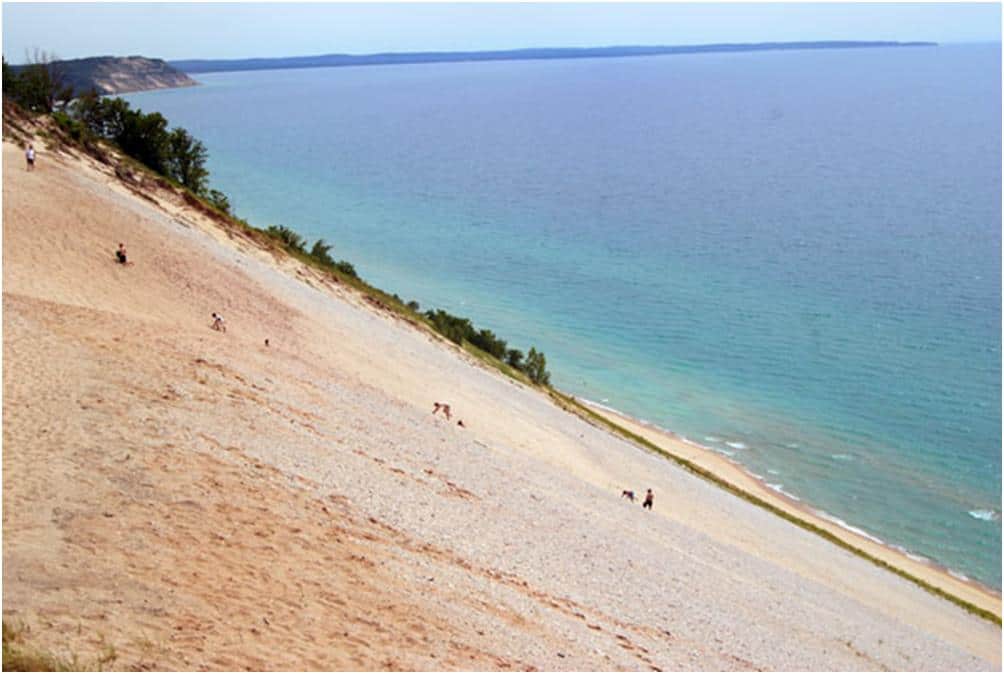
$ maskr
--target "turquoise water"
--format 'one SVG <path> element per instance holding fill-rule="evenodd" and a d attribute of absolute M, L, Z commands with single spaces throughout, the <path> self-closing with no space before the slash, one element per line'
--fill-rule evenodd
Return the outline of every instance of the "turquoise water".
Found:
<path fill-rule="evenodd" d="M 546 352 L 555 385 L 672 430 L 732 457 L 771 484 L 846 523 L 1000 589 L 1001 585 L 1001 52 L 998 46 L 679 56 L 602 60 L 452 64 L 222 73 L 200 76 L 202 87 L 128 95 L 130 101 L 188 128 L 208 146 L 214 185 L 229 195 L 237 213 L 256 225 L 285 224 L 312 238 L 323 236 L 371 282 L 402 297 L 471 317 L 524 350 L 533 344 Z"/>

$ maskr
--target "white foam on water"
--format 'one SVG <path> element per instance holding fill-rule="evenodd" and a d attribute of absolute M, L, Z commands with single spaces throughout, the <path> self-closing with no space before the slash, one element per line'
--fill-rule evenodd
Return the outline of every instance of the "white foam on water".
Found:
<path fill-rule="evenodd" d="M 973 518 L 985 521 L 996 521 L 1000 519 L 1000 514 L 992 510 L 979 509 L 968 511 L 968 514 Z"/>
<path fill-rule="evenodd" d="M 960 580 L 965 581 L 970 581 L 969 577 L 959 572 L 957 572 L 951 569 L 948 569 L 948 574 Z"/>
<path fill-rule="evenodd" d="M 587 405 L 600 408 L 609 412 L 617 414 L 622 414 L 614 408 L 586 398 L 580 398 L 581 401 Z M 608 401 L 605 398 L 604 401 Z"/>
<path fill-rule="evenodd" d="M 845 454 L 830 454 L 831 458 L 835 460 L 843 461 L 847 461 L 854 460 L 852 456 Z"/>
<path fill-rule="evenodd" d="M 704 440 L 710 442 L 720 442 L 721 440 L 720 438 L 713 436 L 706 436 L 705 435 Z"/>
<path fill-rule="evenodd" d="M 767 487 L 785 496 L 786 497 L 796 501 L 801 501 L 800 498 L 784 490 L 783 487 L 784 485 L 780 483 L 776 484 L 770 483 L 765 483 Z"/>
<path fill-rule="evenodd" d="M 725 444 L 730 447 L 740 450 L 747 448 L 747 445 L 741 442 L 727 441 Z"/>
<path fill-rule="evenodd" d="M 767 469 L 767 473 L 773 475 L 779 475 L 780 473 L 780 471 L 773 469 Z"/>
<path fill-rule="evenodd" d="M 928 558 L 912 553 L 904 547 L 892 543 L 889 547 L 903 554 L 908 558 L 919 563 L 930 564 L 931 560 Z"/>
<path fill-rule="evenodd" d="M 816 513 L 821 517 L 847 530 L 857 534 L 867 539 L 879 544 L 884 545 L 885 543 L 880 539 L 857 527 L 851 525 L 839 518 L 831 515 L 821 510 L 817 510 Z"/>

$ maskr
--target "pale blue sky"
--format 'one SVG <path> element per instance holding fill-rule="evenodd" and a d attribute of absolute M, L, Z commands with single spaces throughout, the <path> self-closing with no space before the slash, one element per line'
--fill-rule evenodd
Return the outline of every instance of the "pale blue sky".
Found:
<path fill-rule="evenodd" d="M 393 51 L 501 49 L 540 46 L 668 45 L 704 43 L 846 39 L 928 40 L 942 42 L 1000 41 L 1001 13 L 1000 4 L 415 4 L 75 4 L 5 2 L 2 7 L 3 53 L 13 63 L 23 62 L 26 50 L 37 47 L 66 58 L 100 55 L 141 55 L 170 59 L 193 58 L 234 58 Z"/>

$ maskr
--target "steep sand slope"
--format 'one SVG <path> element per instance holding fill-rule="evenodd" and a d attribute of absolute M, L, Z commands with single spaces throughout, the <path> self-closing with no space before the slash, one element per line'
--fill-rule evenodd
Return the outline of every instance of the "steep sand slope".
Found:
<path fill-rule="evenodd" d="M 18 148 L 4 144 L 4 617 L 30 624 L 32 640 L 59 653 L 95 654 L 103 643 L 115 644 L 121 668 L 749 669 L 1000 669 L 1000 629 L 559 410 L 541 394 L 479 368 L 441 341 L 372 309 L 355 294 L 221 231 L 161 191 L 151 201 L 132 195 L 109 170 L 90 161 L 41 153 L 37 172 L 25 173 Z M 649 487 L 658 494 L 653 514 L 618 498 L 620 487 Z M 434 400 L 449 401 L 465 429 L 429 415 Z M 124 269 L 111 262 L 117 242 L 125 241 L 137 265 Z M 225 314 L 230 330 L 222 335 L 208 328 L 210 311 Z"/>

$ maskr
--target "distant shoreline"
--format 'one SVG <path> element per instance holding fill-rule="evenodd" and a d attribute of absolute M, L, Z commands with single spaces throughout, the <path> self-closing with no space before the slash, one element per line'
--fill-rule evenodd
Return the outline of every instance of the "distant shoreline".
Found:
<path fill-rule="evenodd" d="M 194 59 L 169 61 L 171 66 L 186 73 L 196 73 L 307 68 L 494 61 L 533 60 L 553 60 L 591 58 L 618 58 L 663 55 L 775 51 L 911 47 L 936 47 L 936 42 L 861 41 L 804 41 L 800 42 L 722 43 L 698 45 L 658 46 L 622 46 L 575 48 L 536 48 L 480 51 L 379 53 L 362 55 L 336 54 L 290 57 L 235 59 Z"/>

